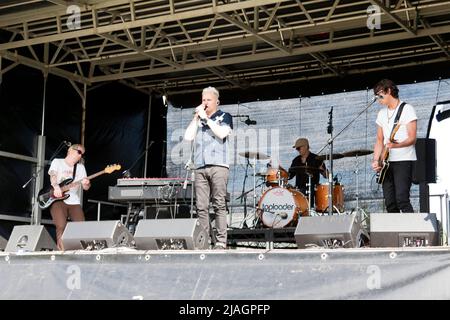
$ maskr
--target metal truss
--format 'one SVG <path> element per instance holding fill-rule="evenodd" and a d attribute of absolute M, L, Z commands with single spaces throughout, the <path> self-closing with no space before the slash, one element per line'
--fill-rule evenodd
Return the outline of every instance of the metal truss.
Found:
<path fill-rule="evenodd" d="M 87 85 L 116 80 L 140 90 L 166 92 L 173 94 L 196 91 L 209 84 L 222 88 L 246 88 L 254 86 L 340 76 L 380 70 L 450 61 L 450 0 L 198 0 L 79 0 L 75 1 L 53 0 L 4 0 L 0 6 L 0 55 L 3 59 L 0 75 L 22 64 Z"/>

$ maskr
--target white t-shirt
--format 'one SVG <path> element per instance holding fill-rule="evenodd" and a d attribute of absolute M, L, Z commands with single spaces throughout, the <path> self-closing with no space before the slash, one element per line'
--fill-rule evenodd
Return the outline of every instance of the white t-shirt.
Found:
<path fill-rule="evenodd" d="M 384 144 L 388 144 L 395 118 L 397 114 L 402 101 L 400 101 L 396 109 L 392 111 L 385 107 L 379 111 L 376 121 L 377 125 L 381 127 L 383 131 L 384 140 Z M 408 136 L 406 125 L 411 121 L 418 120 L 414 108 L 409 104 L 405 104 L 399 120 L 400 125 L 399 129 L 393 138 L 400 142 L 407 140 Z M 389 161 L 413 161 L 417 160 L 415 148 L 415 144 L 410 146 L 401 148 L 390 148 Z"/>
<path fill-rule="evenodd" d="M 50 167 L 48 172 L 54 171 L 57 175 L 57 182 L 60 183 L 65 180 L 73 177 L 73 171 L 74 167 L 69 165 L 62 159 L 54 159 L 51 163 Z M 63 201 L 68 205 L 80 204 L 81 183 L 76 186 L 68 190 L 66 194 L 71 195 Z M 83 164 L 79 163 L 77 165 L 76 173 L 74 181 L 79 181 L 87 176 L 86 170 Z"/>

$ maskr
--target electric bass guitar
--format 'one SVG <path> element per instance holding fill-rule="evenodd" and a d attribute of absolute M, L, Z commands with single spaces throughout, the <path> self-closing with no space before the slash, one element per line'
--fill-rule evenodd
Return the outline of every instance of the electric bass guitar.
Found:
<path fill-rule="evenodd" d="M 382 184 L 384 180 L 387 171 L 389 167 L 389 156 L 390 150 L 385 144 L 381 155 L 381 156 L 379 160 L 379 166 L 381 166 L 381 170 L 376 174 L 376 181 L 378 184 Z M 394 142 L 394 138 L 396 134 L 400 127 L 400 123 L 398 123 L 393 129 L 391 134 L 390 137 L 390 142 Z"/>
<path fill-rule="evenodd" d="M 82 180 L 80 180 L 73 182 L 73 178 L 69 178 L 59 183 L 62 193 L 62 197 L 56 197 L 54 194 L 54 189 L 52 186 L 43 189 L 39 191 L 38 196 L 38 204 L 41 209 L 45 209 L 50 207 L 54 202 L 64 200 L 70 197 L 71 195 L 65 194 L 68 190 L 80 184 Z M 121 169 L 121 167 L 120 164 L 108 165 L 105 169 L 85 178 L 90 180 L 106 173 L 110 174 L 115 171 Z"/>

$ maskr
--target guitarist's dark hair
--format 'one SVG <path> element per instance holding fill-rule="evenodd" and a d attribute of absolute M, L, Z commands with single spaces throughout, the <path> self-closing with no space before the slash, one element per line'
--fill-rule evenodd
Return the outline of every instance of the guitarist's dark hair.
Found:
<path fill-rule="evenodd" d="M 385 93 L 388 93 L 388 89 L 389 90 L 392 97 L 397 98 L 398 98 L 398 94 L 399 92 L 398 88 L 392 80 L 387 79 L 383 79 L 376 84 L 373 89 L 375 95 L 382 91 Z"/>

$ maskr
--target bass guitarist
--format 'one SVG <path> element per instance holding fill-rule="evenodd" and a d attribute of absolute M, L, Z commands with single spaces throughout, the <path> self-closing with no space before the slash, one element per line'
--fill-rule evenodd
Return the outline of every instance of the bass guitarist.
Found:
<path fill-rule="evenodd" d="M 63 181 L 72 178 L 74 181 L 81 180 L 81 185 L 84 190 L 90 189 L 90 181 L 86 178 L 87 174 L 84 165 L 79 163 L 85 152 L 84 146 L 80 144 L 74 144 L 70 146 L 64 159 L 58 158 L 52 161 L 48 172 L 51 184 L 54 190 L 53 195 L 58 198 L 64 197 L 59 184 Z M 71 221 L 84 221 L 85 217 L 80 202 L 80 184 L 65 192 L 69 197 L 60 201 L 56 201 L 51 205 L 50 210 L 53 221 L 56 227 L 57 248 L 62 251 L 64 250 L 61 238 L 67 223 L 67 220 L 70 216 Z"/>
<path fill-rule="evenodd" d="M 390 80 L 384 79 L 377 83 L 374 87 L 374 92 L 380 104 L 386 106 L 379 111 L 376 121 L 377 127 L 377 136 L 374 148 L 374 156 L 371 168 L 379 174 L 377 182 L 382 184 L 384 199 L 387 212 L 398 212 L 409 213 L 414 212 L 410 200 L 410 190 L 412 182 L 412 175 L 413 165 L 416 158 L 415 144 L 416 140 L 417 124 L 417 117 L 413 106 L 400 100 L 398 87 Z"/>

